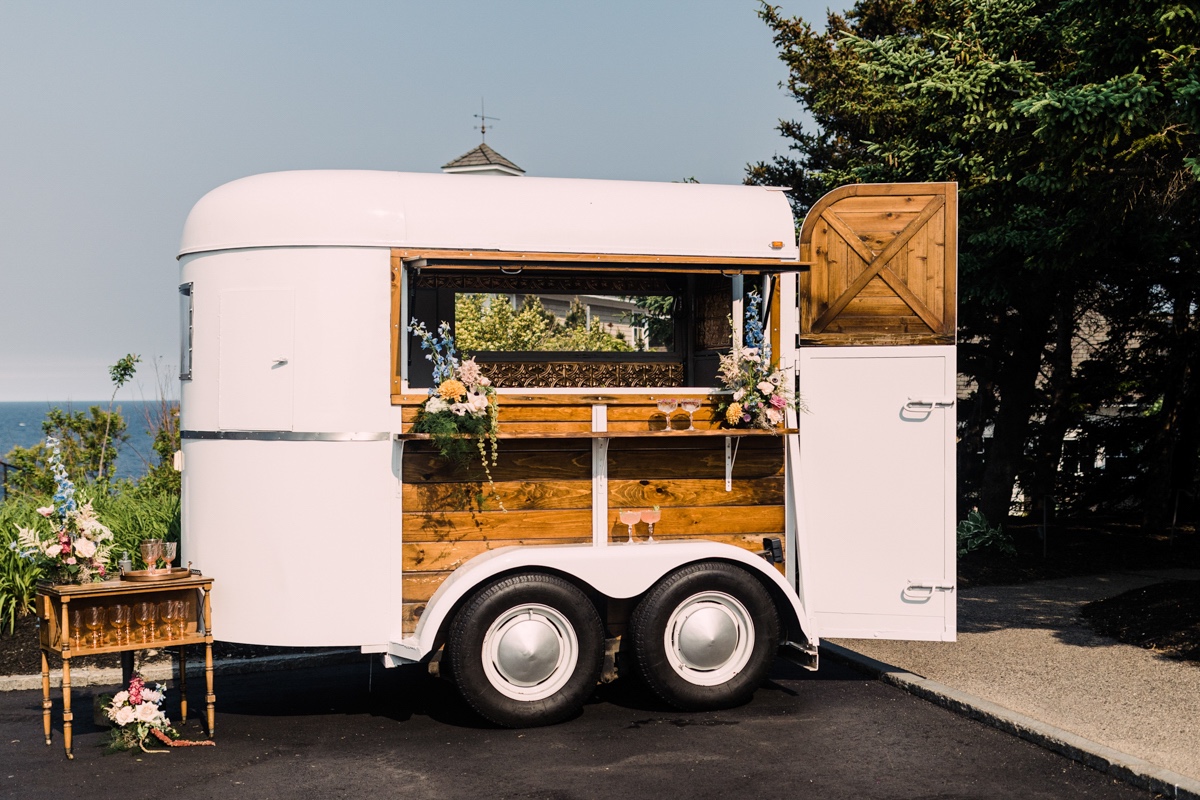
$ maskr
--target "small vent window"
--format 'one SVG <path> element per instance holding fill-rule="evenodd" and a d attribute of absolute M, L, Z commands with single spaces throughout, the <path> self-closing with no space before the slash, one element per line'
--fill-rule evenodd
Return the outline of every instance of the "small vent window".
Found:
<path fill-rule="evenodd" d="M 180 341 L 181 345 L 180 364 L 180 380 L 192 380 L 193 309 L 192 294 L 193 283 L 187 283 L 179 286 L 180 298 Z"/>

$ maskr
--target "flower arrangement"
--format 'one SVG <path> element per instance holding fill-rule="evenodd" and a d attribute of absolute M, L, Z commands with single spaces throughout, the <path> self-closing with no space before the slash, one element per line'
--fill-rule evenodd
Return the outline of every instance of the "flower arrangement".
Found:
<path fill-rule="evenodd" d="M 789 387 L 789 372 L 771 361 L 770 343 L 765 339 L 760 314 L 761 298 L 757 292 L 750 292 L 746 304 L 743 346 L 734 345 L 729 353 L 721 357 L 718 374 L 724 388 L 731 392 L 717 404 L 717 416 L 723 426 L 729 428 L 755 428 L 772 430 L 784 422 L 786 408 L 804 409 L 803 403 Z"/>
<path fill-rule="evenodd" d="M 104 713 L 114 725 L 110 735 L 109 749 L 114 751 L 138 749 L 145 753 L 167 752 L 162 750 L 149 750 L 146 746 L 147 739 L 152 736 L 163 744 L 173 747 L 179 746 L 214 745 L 211 740 L 194 741 L 180 739 L 177 731 L 170 725 L 170 721 L 162 710 L 166 689 L 161 683 L 149 688 L 141 676 L 135 671 L 126 690 L 119 692 L 103 705 Z"/>
<path fill-rule="evenodd" d="M 42 576 L 56 583 L 84 583 L 103 580 L 106 576 L 113 536 L 112 532 L 98 520 L 90 502 L 78 506 L 75 497 L 75 486 L 68 476 L 62 461 L 60 442 L 55 437 L 48 437 L 47 442 L 50 452 L 50 466 L 56 481 L 56 490 L 51 505 L 36 510 L 48 523 L 49 531 L 45 527 L 27 528 L 18 526 L 18 537 L 10 546 L 27 559 L 34 561 Z"/>
<path fill-rule="evenodd" d="M 495 390 L 473 358 L 460 360 L 448 322 L 441 322 L 436 335 L 430 333 L 424 324 L 413 318 L 408 329 L 420 338 L 422 350 L 428 351 L 425 358 L 433 363 L 433 386 L 429 391 L 429 397 L 419 410 L 412 428 L 413 432 L 430 434 L 434 445 L 442 456 L 462 465 L 467 461 L 473 440 L 489 485 L 495 494 L 490 468 L 498 462 L 498 404 Z"/>
<path fill-rule="evenodd" d="M 149 753 L 145 745 L 147 737 L 154 731 L 160 731 L 170 739 L 176 738 L 178 734 L 170 726 L 170 722 L 161 708 L 165 695 L 165 687 L 158 683 L 152 688 L 147 686 L 139 674 L 134 673 L 127 689 L 119 692 L 104 707 L 105 714 L 114 724 L 109 745 L 111 750 L 128 750 L 136 748 Z"/>

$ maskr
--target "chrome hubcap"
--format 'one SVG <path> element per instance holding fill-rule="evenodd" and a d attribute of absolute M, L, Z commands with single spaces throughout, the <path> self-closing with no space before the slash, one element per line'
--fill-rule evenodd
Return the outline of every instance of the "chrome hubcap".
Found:
<path fill-rule="evenodd" d="M 523 700 L 538 700 L 551 696 L 562 688 L 570 678 L 578 661 L 578 641 L 570 622 L 556 609 L 541 604 L 529 604 L 513 608 L 498 617 L 488 629 L 483 641 L 483 664 L 485 673 L 491 685 L 507 697 Z"/>
<path fill-rule="evenodd" d="M 742 603 L 732 596 L 722 592 L 704 592 L 692 596 L 678 606 L 668 620 L 664 636 L 668 661 L 677 673 L 693 684 L 709 686 L 721 684 L 736 676 L 749 661 L 754 642 L 754 630 L 750 614 Z"/>

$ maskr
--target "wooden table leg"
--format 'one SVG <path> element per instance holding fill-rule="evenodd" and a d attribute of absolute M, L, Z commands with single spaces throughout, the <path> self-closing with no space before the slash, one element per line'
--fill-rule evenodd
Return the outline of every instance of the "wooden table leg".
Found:
<path fill-rule="evenodd" d="M 181 703 L 180 721 L 183 722 L 187 720 L 187 673 L 186 650 L 185 646 L 179 646 L 179 683 Z"/>
<path fill-rule="evenodd" d="M 71 700 L 70 669 L 70 660 L 64 657 L 62 673 L 63 713 L 64 747 L 68 759 L 73 759 L 72 742 L 72 734 L 73 716 Z"/>
<path fill-rule="evenodd" d="M 213 689 L 213 669 L 212 646 L 213 638 L 210 593 L 208 589 L 202 590 L 205 628 L 205 658 L 207 718 L 209 738 L 215 738 L 215 695 Z"/>
<path fill-rule="evenodd" d="M 49 664 L 46 652 L 43 650 L 41 653 L 41 659 L 43 699 L 42 703 L 43 713 L 43 725 L 46 745 L 51 745 L 51 709 Z"/>

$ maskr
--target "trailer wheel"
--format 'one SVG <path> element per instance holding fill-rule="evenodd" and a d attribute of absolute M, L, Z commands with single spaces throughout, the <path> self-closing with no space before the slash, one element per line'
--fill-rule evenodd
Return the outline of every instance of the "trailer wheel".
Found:
<path fill-rule="evenodd" d="M 599 681 L 603 655 L 603 627 L 593 604 L 578 588 L 557 576 L 527 572 L 502 578 L 477 590 L 454 617 L 446 647 L 452 677 L 465 701 L 481 716 L 506 727 L 524 727 L 553 724 L 576 714 Z"/>
<path fill-rule="evenodd" d="M 638 674 L 659 697 L 681 710 L 709 710 L 733 707 L 748 701 L 769 672 L 778 647 L 780 625 L 775 605 L 763 585 L 744 570 L 724 562 L 704 562 L 685 566 L 663 579 L 643 598 L 631 616 L 629 627 Z"/>

